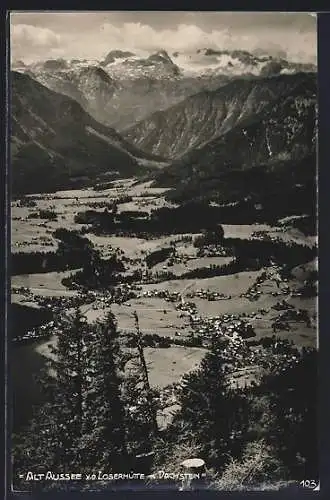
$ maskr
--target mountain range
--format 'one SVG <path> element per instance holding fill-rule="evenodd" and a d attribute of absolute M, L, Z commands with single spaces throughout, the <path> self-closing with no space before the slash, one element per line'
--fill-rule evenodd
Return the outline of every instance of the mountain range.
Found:
<path fill-rule="evenodd" d="M 89 180 L 94 180 L 101 176 L 131 176 L 145 173 L 165 165 L 160 158 L 142 152 L 126 141 L 113 129 L 99 123 L 88 114 L 77 101 L 59 93 L 53 92 L 33 79 L 29 75 L 16 72 L 11 72 L 11 155 L 13 192 L 26 192 L 51 191 L 84 184 Z"/>
<path fill-rule="evenodd" d="M 242 51 L 202 49 L 190 55 L 175 53 L 171 57 L 164 50 L 144 57 L 129 51 L 111 51 L 100 61 L 56 59 L 33 64 L 19 62 L 11 77 L 12 143 L 11 147 L 13 192 L 51 191 L 85 185 L 119 176 L 141 176 L 152 179 L 155 186 L 171 187 L 166 198 L 178 202 L 194 199 L 202 199 L 222 204 L 235 203 L 239 199 L 251 199 L 259 203 L 279 203 L 283 208 L 283 196 L 300 206 L 314 198 L 311 194 L 315 186 L 316 142 L 316 97 L 317 89 L 315 68 Z M 116 129 L 108 123 L 116 124 Z"/>
<path fill-rule="evenodd" d="M 101 60 L 83 60 L 75 59 L 68 61 L 59 59 L 27 64 L 18 61 L 13 63 L 12 69 L 22 72 L 27 72 L 35 79 L 52 90 L 62 93 L 77 100 L 85 110 L 97 120 L 120 131 L 143 119 L 153 112 L 165 109 L 202 90 L 215 90 L 232 79 L 237 77 L 250 78 L 258 76 L 271 76 L 281 73 L 294 73 L 300 71 L 316 71 L 314 65 L 305 65 L 289 62 L 283 59 L 274 59 L 268 56 L 257 56 L 244 51 L 231 51 L 208 49 L 201 49 L 185 53 L 176 52 L 170 56 L 164 49 L 149 55 L 139 55 L 130 51 L 112 50 Z"/>
<path fill-rule="evenodd" d="M 280 194 L 284 186 L 305 188 L 307 182 L 310 187 L 315 182 L 316 148 L 316 78 L 314 74 L 304 73 L 286 78 L 292 79 L 284 92 L 283 77 L 276 77 L 272 83 L 279 91 L 277 99 L 273 98 L 270 102 L 244 118 L 225 133 L 204 143 L 199 147 L 192 148 L 185 154 L 175 160 L 156 175 L 155 185 L 174 188 L 169 196 L 176 201 L 199 198 L 225 203 L 230 203 L 238 199 L 250 196 L 254 191 L 259 197 L 267 194 L 266 186 Z M 242 83 L 236 82 L 236 88 Z M 304 169 L 298 166 L 304 164 Z M 261 84 L 258 79 L 257 87 Z"/>
<path fill-rule="evenodd" d="M 158 111 L 123 132 L 124 137 L 146 152 L 160 155 L 172 159 L 182 156 L 193 148 L 199 148 L 204 144 L 223 135 L 252 116 L 260 114 L 263 110 L 280 99 L 284 99 L 294 93 L 297 87 L 301 87 L 305 81 L 313 80 L 313 74 L 299 73 L 291 75 L 280 75 L 272 78 L 236 79 L 216 90 L 200 92 L 163 111 Z"/>

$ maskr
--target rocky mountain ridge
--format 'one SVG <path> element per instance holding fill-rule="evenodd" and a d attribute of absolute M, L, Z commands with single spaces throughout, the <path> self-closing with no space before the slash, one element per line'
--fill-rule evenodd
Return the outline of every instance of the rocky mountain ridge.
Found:
<path fill-rule="evenodd" d="M 191 149 L 197 148 L 223 135 L 237 125 L 256 115 L 273 103 L 292 94 L 296 88 L 314 79 L 314 74 L 301 73 L 292 75 L 281 75 L 270 78 L 236 79 L 213 91 L 202 91 L 163 111 L 158 111 L 132 127 L 124 131 L 124 137 L 141 149 L 147 152 L 160 155 L 173 160 L 185 154 Z"/>
<path fill-rule="evenodd" d="M 11 152 L 13 192 L 30 192 L 54 190 L 82 183 L 89 179 L 93 181 L 100 175 L 111 177 L 122 176 L 134 176 L 165 165 L 159 158 L 143 153 L 123 139 L 116 131 L 97 122 L 74 100 L 59 93 L 55 93 L 25 74 L 11 72 Z"/>
<path fill-rule="evenodd" d="M 303 65 L 289 62 L 282 59 L 275 60 L 267 56 L 256 56 L 244 51 L 231 51 L 207 49 L 187 53 L 175 53 L 170 56 L 164 49 L 148 55 L 137 54 L 128 50 L 111 50 L 101 61 L 95 60 L 73 59 L 69 61 L 62 59 L 43 61 L 27 65 L 23 61 L 14 62 L 11 68 L 21 72 L 27 72 L 35 79 L 52 90 L 62 93 L 77 100 L 87 112 L 99 121 L 118 130 L 124 130 L 156 111 L 163 110 L 202 90 L 214 90 L 236 77 L 249 78 L 261 75 L 268 76 L 281 73 L 314 70 L 310 65 Z"/>
<path fill-rule="evenodd" d="M 280 96 L 277 100 L 232 128 L 227 133 L 191 150 L 157 175 L 156 186 L 173 187 L 172 198 L 176 200 L 193 199 L 200 197 L 224 203 L 228 203 L 241 198 L 244 191 L 246 196 L 258 187 L 260 197 L 267 184 L 274 190 L 282 186 L 292 187 L 300 185 L 302 189 L 315 183 L 316 147 L 317 126 L 316 121 L 316 77 L 312 74 L 306 74 L 301 78 L 300 82 L 285 95 Z M 304 164 L 304 169 L 299 169 L 300 164 Z"/>

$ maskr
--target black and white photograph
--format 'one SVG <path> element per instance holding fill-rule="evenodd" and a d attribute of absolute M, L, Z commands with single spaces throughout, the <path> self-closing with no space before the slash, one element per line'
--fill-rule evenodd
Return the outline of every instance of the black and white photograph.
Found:
<path fill-rule="evenodd" d="M 309 12 L 95 11 L 11 11 L 10 16 L 9 120 L 10 142 L 11 297 L 8 332 L 10 376 L 11 489 L 15 492 L 151 490 L 274 491 L 292 489 L 319 491 L 318 380 L 318 354 L 317 15 Z"/>

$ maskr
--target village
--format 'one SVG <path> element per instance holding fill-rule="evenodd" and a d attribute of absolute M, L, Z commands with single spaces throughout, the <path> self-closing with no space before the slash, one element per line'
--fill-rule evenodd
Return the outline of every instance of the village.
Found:
<path fill-rule="evenodd" d="M 141 339 L 147 363 L 151 385 L 157 389 L 159 396 L 157 417 L 160 428 L 164 429 L 169 425 L 178 408 L 177 395 L 186 374 L 199 367 L 215 338 L 222 342 L 228 384 L 236 389 L 258 384 L 263 372 L 277 355 L 279 364 L 295 344 L 301 348 L 315 345 L 316 327 L 314 285 L 308 269 L 314 270 L 313 264 L 297 267 L 294 276 L 283 273 L 283 266 L 274 261 L 259 269 L 235 269 L 235 253 L 232 248 L 215 241 L 207 244 L 202 233 L 182 233 L 170 235 L 137 233 L 120 229 L 114 234 L 95 234 L 89 224 L 76 222 L 78 210 L 103 210 L 116 205 L 117 213 L 142 210 L 149 212 L 162 205 L 162 192 L 144 185 L 139 186 L 130 181 L 123 181 L 103 191 L 86 190 L 33 196 L 13 202 L 14 217 L 13 252 L 25 256 L 32 252 L 41 252 L 40 257 L 58 253 L 59 241 L 53 237 L 58 228 L 66 227 L 68 235 L 77 233 L 76 239 L 85 238 L 105 262 L 114 254 L 126 269 L 120 273 L 121 278 L 112 284 L 96 287 L 97 281 L 81 284 L 78 279 L 80 268 L 74 268 L 61 271 L 42 269 L 36 273 L 17 274 L 12 277 L 12 304 L 17 318 L 12 336 L 19 369 L 27 363 L 35 364 L 52 357 L 52 350 L 56 342 L 58 322 L 64 311 L 69 313 L 78 308 L 90 324 L 111 310 L 115 316 L 122 348 L 130 353 L 136 344 L 135 312 L 139 319 Z M 262 234 L 258 234 L 258 226 L 224 226 L 225 238 L 238 236 L 243 241 L 263 239 L 265 231 L 269 234 L 270 242 L 281 233 L 281 228 L 272 228 L 260 225 Z M 30 386 L 31 402 L 37 399 L 33 372 L 27 374 L 17 382 L 17 401 L 25 400 L 27 387 Z M 36 219 L 28 215 L 40 210 L 43 216 L 49 212 L 56 214 L 50 219 Z M 29 317 L 25 329 L 21 319 Z M 298 235 L 303 245 L 304 235 Z M 303 296 L 308 288 L 309 296 Z"/>

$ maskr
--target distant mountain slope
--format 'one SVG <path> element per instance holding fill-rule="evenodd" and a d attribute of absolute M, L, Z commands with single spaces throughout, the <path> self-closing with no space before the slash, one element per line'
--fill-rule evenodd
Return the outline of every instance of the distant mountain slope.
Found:
<path fill-rule="evenodd" d="M 232 202 L 250 194 L 255 186 L 260 195 L 267 184 L 267 177 L 278 184 L 273 186 L 275 190 L 286 183 L 290 186 L 299 182 L 299 171 L 295 166 L 309 158 L 309 180 L 315 179 L 316 171 L 315 155 L 316 145 L 316 78 L 312 74 L 300 77 L 300 83 L 278 99 L 225 134 L 188 153 L 157 174 L 156 185 L 174 187 L 169 196 L 173 199 L 182 200 L 202 197 L 224 203 Z M 303 177 L 300 182 L 304 183 L 307 180 Z M 300 171 L 303 176 L 307 173 Z M 296 174 L 292 173 L 294 168 Z"/>
<path fill-rule="evenodd" d="M 93 65 L 69 65 L 68 63 L 64 66 L 53 60 L 53 66 L 48 65 L 52 61 L 46 61 L 42 66 L 30 69 L 28 74 L 37 81 L 51 90 L 61 93 L 76 100 L 84 109 L 96 119 L 101 122 L 107 121 L 108 114 L 112 112 L 113 108 L 113 104 L 111 100 L 117 88 L 117 84 L 101 67 Z"/>
<path fill-rule="evenodd" d="M 119 59 L 123 59 L 133 57 L 136 55 L 132 52 L 128 51 L 116 50 L 111 50 L 107 55 L 104 60 L 100 62 L 101 67 L 102 66 L 107 66 L 107 65 L 112 63 Z"/>
<path fill-rule="evenodd" d="M 96 179 L 99 174 L 130 176 L 144 173 L 152 168 L 159 168 L 159 159 L 144 153 L 128 143 L 114 130 L 99 123 L 86 113 L 76 101 L 61 94 L 51 91 L 25 74 L 11 72 L 11 153 L 13 192 L 27 192 L 50 191 L 70 186 L 91 179 Z"/>
<path fill-rule="evenodd" d="M 146 57 L 139 57 L 134 54 L 126 55 L 130 53 L 118 51 L 111 51 L 106 58 L 101 64 L 109 73 L 113 77 L 121 79 L 137 79 L 146 78 L 169 79 L 180 77 L 181 73 L 180 69 L 173 61 L 165 50 L 161 50 Z"/>
<path fill-rule="evenodd" d="M 273 57 L 261 50 L 251 53 L 245 50 L 233 50 L 204 48 L 187 52 L 177 52 L 173 54 L 175 61 L 184 73 L 196 73 L 214 75 L 220 74 L 235 77 L 244 75 L 263 76 L 274 76 L 281 73 L 291 73 L 316 71 L 315 65 L 288 61 L 280 57 Z"/>
<path fill-rule="evenodd" d="M 12 68 L 22 72 L 27 72 L 38 81 L 52 90 L 62 93 L 77 100 L 87 112 L 98 121 L 122 131 L 147 117 L 156 111 L 164 110 L 201 91 L 211 91 L 216 89 L 235 78 L 244 78 L 267 77 L 282 74 L 291 74 L 303 71 L 316 71 L 314 64 L 301 64 L 279 58 L 274 58 L 266 54 L 253 54 L 243 50 L 231 50 L 204 48 L 168 54 L 164 49 L 154 53 L 138 53 L 127 50 L 112 50 L 101 60 L 70 59 L 72 60 L 54 59 L 27 64 L 22 61 L 13 61 Z"/>
<path fill-rule="evenodd" d="M 236 79 L 216 90 L 200 92 L 165 110 L 156 112 L 123 132 L 126 139 L 145 151 L 173 159 L 180 157 L 191 149 L 196 148 L 224 134 L 237 125 L 259 113 L 280 98 L 292 95 L 297 87 L 308 86 L 315 81 L 315 75 L 311 73 L 300 73 L 292 75 L 282 75 L 270 78 Z"/>
<path fill-rule="evenodd" d="M 178 69 L 165 55 L 155 54 L 146 59 L 137 58 L 134 54 L 128 57 L 127 52 L 111 51 L 102 63 L 98 65 L 97 61 L 85 61 L 73 60 L 64 64 L 62 60 L 49 61 L 28 66 L 16 63 L 17 70 L 28 74 L 33 78 L 50 89 L 68 96 L 76 100 L 90 114 L 98 121 L 119 130 L 123 130 L 157 110 L 162 110 L 205 88 L 214 89 L 227 82 L 228 78 L 220 76 L 184 76 L 178 73 Z"/>

